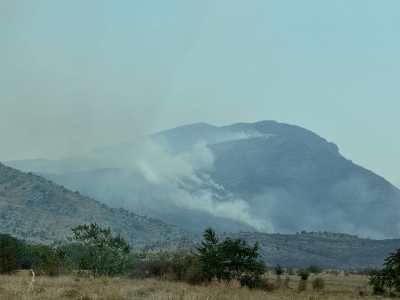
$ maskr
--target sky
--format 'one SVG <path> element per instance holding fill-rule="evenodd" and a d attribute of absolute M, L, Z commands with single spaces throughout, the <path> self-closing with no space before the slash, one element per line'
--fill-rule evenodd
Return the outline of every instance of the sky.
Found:
<path fill-rule="evenodd" d="M 399 156 L 400 152 L 399 126 L 400 98 L 399 86 L 400 60 L 400 2 L 396 0 L 331 0 L 290 0 L 202 0 L 138 1 L 72 0 L 64 1 L 42 0 L 0 0 L 0 161 L 41 157 L 54 159 L 89 151 L 95 148 L 130 140 L 152 132 L 194 122 L 206 122 L 217 125 L 264 120 L 275 120 L 305 127 L 336 143 L 347 158 L 374 171 L 400 186 Z"/>

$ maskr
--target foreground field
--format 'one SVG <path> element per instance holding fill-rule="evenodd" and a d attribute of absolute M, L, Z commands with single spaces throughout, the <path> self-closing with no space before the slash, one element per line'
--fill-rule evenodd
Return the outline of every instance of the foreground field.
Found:
<path fill-rule="evenodd" d="M 150 279 L 142 280 L 100 278 L 95 280 L 86 278 L 70 277 L 37 277 L 33 285 L 28 274 L 21 273 L 13 276 L 0 276 L 0 300 L 11 300 L 47 300 L 51 299 L 97 300 L 113 300 L 146 299 L 152 300 L 163 299 L 182 299 L 210 300 L 259 299 L 305 299 L 309 300 L 330 299 L 334 300 L 351 299 L 380 299 L 372 295 L 367 283 L 367 277 L 359 275 L 338 275 L 326 274 L 320 275 L 325 281 L 325 288 L 318 292 L 312 290 L 311 282 L 313 278 L 309 279 L 307 291 L 297 292 L 298 280 L 295 276 L 290 277 L 289 287 L 282 287 L 271 292 L 257 291 L 240 288 L 234 282 L 228 285 L 215 283 L 207 286 L 193 286 L 182 283 Z M 276 277 L 269 275 L 271 283 L 276 283 Z"/>

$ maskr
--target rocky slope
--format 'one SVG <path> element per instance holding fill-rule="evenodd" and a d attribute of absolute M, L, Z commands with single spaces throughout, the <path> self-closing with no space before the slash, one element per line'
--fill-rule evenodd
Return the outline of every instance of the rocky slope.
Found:
<path fill-rule="evenodd" d="M 9 233 L 19 238 L 35 242 L 50 243 L 57 241 L 65 241 L 70 234 L 70 229 L 76 225 L 95 222 L 104 226 L 110 226 L 115 232 L 120 234 L 129 240 L 133 247 L 155 246 L 172 241 L 178 243 L 184 237 L 183 233 L 175 227 L 154 219 L 140 216 L 122 209 L 112 209 L 90 198 L 83 196 L 78 192 L 72 192 L 37 175 L 23 173 L 0 163 L 0 232 Z"/>

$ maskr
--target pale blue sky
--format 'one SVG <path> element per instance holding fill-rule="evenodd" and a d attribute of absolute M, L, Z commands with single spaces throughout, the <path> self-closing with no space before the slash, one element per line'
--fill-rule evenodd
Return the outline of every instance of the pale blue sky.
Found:
<path fill-rule="evenodd" d="M 29 0 L 0 0 L 0 135 L 1 139 L 0 160 L 40 157 L 55 158 L 130 139 L 135 136 L 182 124 L 201 121 L 220 124 L 271 119 L 303 126 L 338 144 L 345 156 L 400 185 L 399 159 L 400 149 L 399 130 L 400 94 L 399 90 L 400 66 L 400 1 L 396 0 L 301 0 L 243 0 L 171 1 Z"/>

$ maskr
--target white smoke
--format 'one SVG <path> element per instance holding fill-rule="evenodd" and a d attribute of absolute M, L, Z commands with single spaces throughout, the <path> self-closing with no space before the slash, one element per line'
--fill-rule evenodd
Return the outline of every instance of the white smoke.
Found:
<path fill-rule="evenodd" d="M 145 151 L 137 152 L 132 158 L 130 165 L 136 167 L 147 181 L 151 184 L 157 186 L 157 189 L 162 191 L 164 201 L 169 201 L 178 207 L 207 213 L 216 217 L 220 217 L 242 223 L 261 231 L 273 231 L 272 225 L 264 220 L 251 214 L 251 209 L 249 205 L 246 201 L 234 197 L 226 193 L 223 187 L 215 183 L 208 176 L 199 176 L 198 174 L 204 171 L 211 171 L 214 167 L 214 157 L 212 152 L 205 143 L 199 143 L 195 145 L 191 151 L 180 154 L 173 155 L 151 140 L 147 140 L 143 145 L 145 145 Z M 222 197 L 221 198 L 221 194 L 226 194 Z"/>

